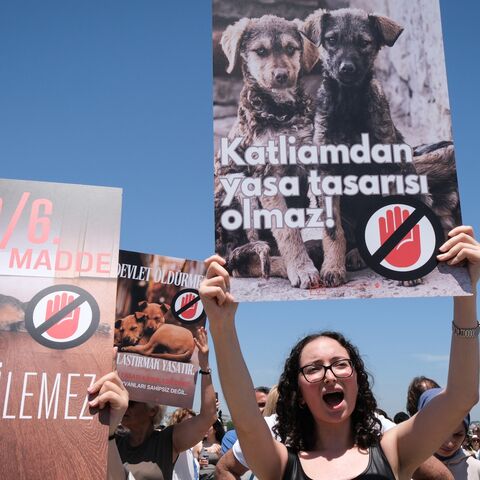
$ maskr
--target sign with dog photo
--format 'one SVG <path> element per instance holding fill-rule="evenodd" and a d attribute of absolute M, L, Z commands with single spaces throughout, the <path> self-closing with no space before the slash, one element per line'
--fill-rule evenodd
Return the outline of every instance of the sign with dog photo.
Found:
<path fill-rule="evenodd" d="M 437 265 L 436 252 L 452 228 L 461 224 L 459 198 L 438 1 L 402 2 L 394 0 L 319 0 L 305 2 L 213 0 L 214 137 L 215 147 L 215 251 L 224 257 L 232 277 L 231 290 L 237 301 L 252 301 L 410 296 L 467 295 L 472 289 L 466 269 Z"/>
<path fill-rule="evenodd" d="M 70 479 L 106 478 L 108 433 L 108 415 L 89 410 L 87 387 L 112 369 L 112 345 L 121 212 L 121 189 L 16 180 L 0 180 L 0 375 L 0 437 L 2 441 L 0 460 L 1 479 L 35 478 Z"/>
<path fill-rule="evenodd" d="M 204 276 L 205 267 L 203 262 L 125 251 L 121 250 L 119 258 L 116 320 L 114 344 L 118 347 L 117 368 L 120 376 L 129 393 L 131 400 L 188 408 L 193 405 L 196 381 L 199 368 L 197 338 L 199 329 L 205 325 L 205 313 L 198 294 L 199 285 Z"/>

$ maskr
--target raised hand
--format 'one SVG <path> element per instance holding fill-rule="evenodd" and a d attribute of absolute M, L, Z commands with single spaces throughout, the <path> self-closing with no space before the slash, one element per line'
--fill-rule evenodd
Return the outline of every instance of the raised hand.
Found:
<path fill-rule="evenodd" d="M 198 349 L 198 357 L 200 369 L 204 370 L 208 367 L 209 363 L 208 362 L 209 350 L 207 332 L 205 328 L 202 326 L 197 328 L 194 338 L 195 343 Z"/>
<path fill-rule="evenodd" d="M 214 255 L 206 260 L 207 270 L 206 276 L 200 286 L 199 293 L 208 318 L 211 326 L 218 326 L 225 321 L 233 321 L 236 310 L 238 305 L 230 293 L 230 278 L 228 272 L 224 269 L 225 260 L 218 255 Z"/>

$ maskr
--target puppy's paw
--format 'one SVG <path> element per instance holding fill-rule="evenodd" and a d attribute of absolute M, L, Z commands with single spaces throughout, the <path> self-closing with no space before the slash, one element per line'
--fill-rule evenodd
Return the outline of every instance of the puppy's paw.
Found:
<path fill-rule="evenodd" d="M 292 286 L 298 288 L 306 289 L 315 288 L 319 287 L 320 283 L 320 275 L 318 271 L 311 262 L 309 264 L 297 265 L 291 265 L 289 269 L 287 266 L 287 274 Z"/>
<path fill-rule="evenodd" d="M 227 260 L 226 268 L 235 277 L 260 277 L 266 279 L 268 279 L 270 275 L 270 247 L 267 242 L 261 241 L 253 242 L 241 246 L 232 251 Z"/>
<path fill-rule="evenodd" d="M 324 286 L 329 288 L 333 287 L 337 287 L 341 285 L 346 283 L 347 277 L 345 268 L 333 268 L 329 269 L 321 269 L 320 276 L 321 282 Z"/>
<path fill-rule="evenodd" d="M 399 281 L 398 284 L 399 286 L 408 287 L 412 287 L 417 286 L 423 284 L 423 279 L 421 278 L 412 280 L 407 280 Z"/>
<path fill-rule="evenodd" d="M 354 248 L 347 253 L 346 258 L 346 269 L 349 271 L 355 271 L 360 270 L 366 268 L 366 265 L 364 261 L 360 255 L 357 248 Z"/>

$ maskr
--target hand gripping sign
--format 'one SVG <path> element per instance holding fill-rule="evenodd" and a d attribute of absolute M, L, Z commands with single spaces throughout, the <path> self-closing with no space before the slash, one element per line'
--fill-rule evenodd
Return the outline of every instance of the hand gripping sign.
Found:
<path fill-rule="evenodd" d="M 418 279 L 430 273 L 437 265 L 436 256 L 439 248 L 443 242 L 443 231 L 439 221 L 434 213 L 424 204 L 418 200 L 401 196 L 390 196 L 381 200 L 374 210 L 369 212 L 359 226 L 357 233 L 357 242 L 360 254 L 370 268 L 385 277 L 401 281 Z"/>

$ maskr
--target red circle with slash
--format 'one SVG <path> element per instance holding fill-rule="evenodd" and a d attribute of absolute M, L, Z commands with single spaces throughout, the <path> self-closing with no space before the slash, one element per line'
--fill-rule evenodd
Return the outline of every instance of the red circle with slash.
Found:
<path fill-rule="evenodd" d="M 401 281 L 418 279 L 428 274 L 437 266 L 438 262 L 436 258 L 438 251 L 444 240 L 444 234 L 439 220 L 432 210 L 419 200 L 398 195 L 383 198 L 375 207 L 368 212 L 358 226 L 356 235 L 358 250 L 366 264 L 374 271 L 387 278 Z"/>
<path fill-rule="evenodd" d="M 25 326 L 30 335 L 39 343 L 47 347 L 55 349 L 69 349 L 80 345 L 89 339 L 98 328 L 100 316 L 100 310 L 94 297 L 87 291 L 79 287 L 71 285 L 56 285 L 42 290 L 33 297 L 28 304 L 25 313 Z"/>
<path fill-rule="evenodd" d="M 198 323 L 204 319 L 206 315 L 197 289 L 188 288 L 180 291 L 173 297 L 171 304 L 171 311 L 176 319 L 185 324 L 193 324 Z"/>

